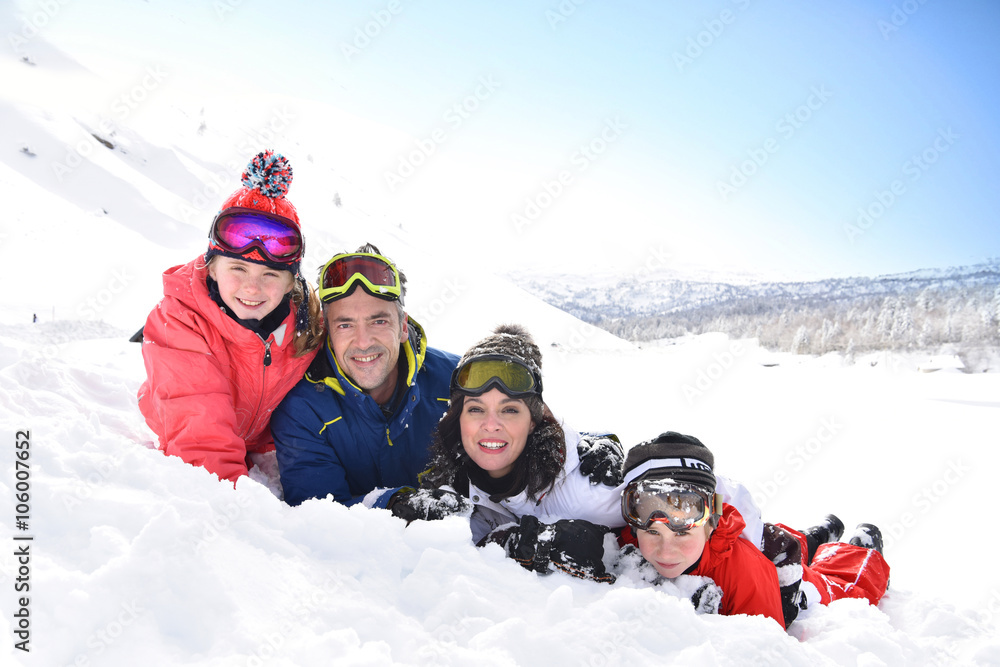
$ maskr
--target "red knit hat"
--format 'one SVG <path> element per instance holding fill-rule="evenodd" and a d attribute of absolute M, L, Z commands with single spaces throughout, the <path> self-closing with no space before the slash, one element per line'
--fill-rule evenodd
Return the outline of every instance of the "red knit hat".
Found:
<path fill-rule="evenodd" d="M 249 209 L 263 212 L 278 217 L 298 231 L 301 239 L 301 227 L 295 207 L 285 197 L 292 180 L 293 170 L 285 157 L 269 149 L 255 155 L 241 176 L 243 186 L 227 198 L 213 221 L 213 231 L 218 218 L 236 209 Z M 215 254 L 264 265 L 277 270 L 289 270 L 301 285 L 305 295 L 296 312 L 296 331 L 305 331 L 308 325 L 310 290 L 300 271 L 301 258 L 304 254 L 304 238 L 297 260 L 284 262 L 276 261 L 266 256 L 256 247 L 252 246 L 241 255 L 227 250 L 213 242 L 210 230 L 210 244 L 205 256 L 205 262 Z"/>
<path fill-rule="evenodd" d="M 295 207 L 285 197 L 292 180 L 293 170 L 285 157 L 269 149 L 255 155 L 241 176 L 243 186 L 227 198 L 216 216 L 215 220 L 234 209 L 252 209 L 280 217 L 301 233 L 300 223 Z M 205 257 L 206 261 L 212 256 L 221 255 L 265 265 L 278 270 L 288 270 L 295 274 L 299 273 L 300 259 L 290 262 L 278 262 L 265 257 L 255 248 L 241 255 L 226 250 L 211 242 Z"/>

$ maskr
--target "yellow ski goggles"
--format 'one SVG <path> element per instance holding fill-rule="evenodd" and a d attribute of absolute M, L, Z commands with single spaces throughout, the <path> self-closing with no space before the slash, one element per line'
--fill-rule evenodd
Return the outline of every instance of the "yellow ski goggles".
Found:
<path fill-rule="evenodd" d="M 371 253 L 347 253 L 335 255 L 321 269 L 318 294 L 322 302 L 327 303 L 346 296 L 359 286 L 371 295 L 386 300 L 401 300 L 402 288 L 398 271 L 394 265 L 385 257 Z"/>
<path fill-rule="evenodd" d="M 451 392 L 457 391 L 467 395 L 478 396 L 493 388 L 497 388 L 509 396 L 514 397 L 533 394 L 541 396 L 542 384 L 540 375 L 521 361 L 515 358 L 499 354 L 486 354 L 471 358 L 453 371 L 451 382 Z"/>

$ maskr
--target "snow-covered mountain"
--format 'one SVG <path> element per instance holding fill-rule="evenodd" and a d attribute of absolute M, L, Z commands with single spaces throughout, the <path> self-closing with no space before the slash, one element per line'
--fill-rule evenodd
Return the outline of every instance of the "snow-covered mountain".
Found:
<path fill-rule="evenodd" d="M 667 270 L 654 271 L 643 268 L 626 275 L 605 276 L 595 275 L 534 275 L 523 272 L 509 274 L 510 278 L 526 290 L 547 302 L 590 322 L 638 316 L 656 316 L 697 309 L 718 307 L 737 301 L 779 302 L 840 301 L 876 296 L 896 296 L 928 289 L 964 289 L 986 286 L 993 288 L 1000 287 L 1000 259 L 988 263 L 959 267 L 917 270 L 905 273 L 870 277 L 831 278 L 817 281 L 793 282 L 761 281 L 745 275 L 741 280 L 714 279 Z"/>

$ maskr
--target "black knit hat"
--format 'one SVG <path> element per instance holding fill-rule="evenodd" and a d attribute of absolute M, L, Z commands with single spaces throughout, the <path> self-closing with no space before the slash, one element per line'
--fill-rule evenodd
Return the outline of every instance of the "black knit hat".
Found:
<path fill-rule="evenodd" d="M 694 437 L 670 431 L 662 433 L 652 440 L 637 445 L 628 450 L 624 468 L 624 480 L 626 484 L 636 481 L 666 479 L 693 484 L 714 493 L 716 486 L 716 480 L 713 473 L 714 457 L 709 449 Z"/>
<path fill-rule="evenodd" d="M 531 369 L 541 375 L 542 358 L 540 350 L 530 334 L 523 326 L 516 324 L 503 324 L 496 327 L 493 333 L 472 346 L 463 356 L 458 365 L 460 366 L 473 357 L 490 354 L 500 354 L 519 360 Z"/>

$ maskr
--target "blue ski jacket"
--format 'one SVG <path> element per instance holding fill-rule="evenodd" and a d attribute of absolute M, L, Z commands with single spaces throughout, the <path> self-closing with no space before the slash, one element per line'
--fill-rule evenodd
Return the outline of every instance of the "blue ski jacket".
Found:
<path fill-rule="evenodd" d="M 365 505 L 384 508 L 392 493 L 404 486 L 418 487 L 417 475 L 428 467 L 431 435 L 448 406 L 450 377 L 460 358 L 453 354 L 428 347 L 422 327 L 409 318 L 409 339 L 402 343 L 400 355 L 405 358 L 407 366 L 406 389 L 391 417 L 387 418 L 374 399 L 351 382 L 339 367 L 328 341 L 297 385 L 291 390 L 273 414 L 271 424 L 285 502 L 293 506 L 311 498 L 324 498 L 331 494 L 336 501 L 352 506 L 371 494 Z"/>

